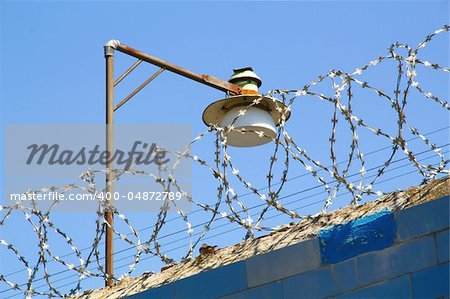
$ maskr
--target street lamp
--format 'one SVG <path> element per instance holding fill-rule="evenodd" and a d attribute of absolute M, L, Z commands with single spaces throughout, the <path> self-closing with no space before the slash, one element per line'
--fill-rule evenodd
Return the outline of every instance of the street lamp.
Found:
<path fill-rule="evenodd" d="M 166 70 L 222 91 L 226 92 L 230 96 L 213 103 L 206 108 L 203 114 L 203 120 L 207 126 L 215 125 L 226 128 L 227 145 L 242 147 L 256 146 L 270 142 L 276 135 L 276 126 L 281 122 L 283 113 L 286 121 L 290 114 L 283 103 L 273 98 L 259 95 L 258 87 L 263 83 L 250 67 L 235 69 L 233 75 L 228 82 L 210 75 L 200 75 L 191 71 L 175 65 L 127 46 L 116 40 L 110 40 L 104 47 L 106 65 L 106 152 L 112 154 L 114 150 L 114 112 L 120 108 L 149 83 Z M 161 68 L 116 105 L 114 99 L 114 87 L 133 71 L 143 60 Z M 112 206 L 112 201 L 108 201 L 104 216 L 109 225 L 105 225 L 106 240 L 105 245 L 105 270 L 106 276 L 105 283 L 106 287 L 112 284 L 113 266 L 113 233 L 114 220 Z M 139 59 L 114 81 L 114 54 L 115 50 Z M 113 161 L 108 158 L 106 168 L 106 194 L 113 194 L 115 177 Z M 234 126 L 235 130 L 231 130 L 228 126 Z"/>
<path fill-rule="evenodd" d="M 230 130 L 227 134 L 227 144 L 232 146 L 241 147 L 249 147 L 261 145 L 270 142 L 276 135 L 276 127 L 282 119 L 282 113 L 285 113 L 286 120 L 290 117 L 290 112 L 286 110 L 286 106 L 281 102 L 274 98 L 260 95 L 258 89 L 262 83 L 260 79 L 253 71 L 252 67 L 244 67 L 246 68 L 234 69 L 234 73 L 228 82 L 238 85 L 241 89 L 241 95 L 228 97 L 217 101 L 209 105 L 205 110 L 203 114 L 203 121 L 208 126 L 212 124 L 224 128 L 233 125 L 235 130 Z"/>

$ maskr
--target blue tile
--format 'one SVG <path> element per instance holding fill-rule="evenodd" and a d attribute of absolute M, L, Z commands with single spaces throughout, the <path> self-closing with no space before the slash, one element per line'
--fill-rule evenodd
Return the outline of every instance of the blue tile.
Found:
<path fill-rule="evenodd" d="M 321 298 L 335 295 L 341 292 L 340 290 L 335 282 L 329 269 L 321 269 L 300 274 L 290 278 L 283 280 L 284 299 L 299 298 Z"/>
<path fill-rule="evenodd" d="M 200 299 L 205 299 L 214 298 L 237 292 L 247 288 L 245 262 L 239 262 L 224 266 L 211 270 L 203 272 L 194 276 L 190 277 L 174 282 L 176 294 L 176 298 L 183 299 L 193 298 Z"/>
<path fill-rule="evenodd" d="M 356 299 L 367 298 L 374 299 L 378 298 L 383 299 L 396 299 L 411 298 L 411 291 L 409 275 L 406 275 L 401 277 L 386 281 L 376 285 L 371 286 L 348 293 L 335 297 L 337 299 Z"/>
<path fill-rule="evenodd" d="M 439 263 L 449 261 L 449 229 L 445 231 L 441 232 L 436 235 L 436 242 L 438 258 Z"/>
<path fill-rule="evenodd" d="M 321 265 L 321 261 L 318 240 L 316 239 L 307 240 L 300 243 L 267 253 L 254 256 L 246 261 L 248 286 L 251 287 L 275 281 L 287 277 L 311 270 L 317 268 Z"/>
<path fill-rule="evenodd" d="M 340 263 L 335 264 L 331 266 L 334 276 L 340 288 L 346 291 L 351 290 L 357 287 L 356 270 L 356 260 L 357 259 L 353 258 Z"/>
<path fill-rule="evenodd" d="M 395 216 L 397 224 L 397 228 L 398 238 L 400 241 L 435 232 L 449 227 L 449 205 L 450 197 L 446 196 L 439 199 L 429 202 L 407 209 L 396 212 Z"/>
<path fill-rule="evenodd" d="M 220 298 L 222 299 L 245 299 L 252 298 L 265 299 L 282 298 L 283 294 L 282 281 L 272 283 L 253 288 L 249 289 L 233 294 Z"/>
<path fill-rule="evenodd" d="M 363 253 L 386 248 L 390 246 L 394 243 L 395 235 L 395 222 L 391 212 L 387 210 L 386 210 L 358 219 L 349 222 L 345 224 L 333 226 L 333 227 L 321 230 L 318 235 L 323 262 L 327 264 L 332 264 L 354 257 Z"/>
<path fill-rule="evenodd" d="M 167 299 L 171 298 L 175 298 L 175 288 L 173 284 L 169 284 L 161 287 L 150 289 L 140 293 L 125 297 L 127 299 L 152 299 L 167 298 Z"/>
<path fill-rule="evenodd" d="M 418 272 L 412 274 L 412 282 L 414 298 L 449 298 L 449 263 L 428 269 Z"/>
<path fill-rule="evenodd" d="M 367 254 L 357 258 L 357 265 L 358 285 L 362 286 L 406 273 L 420 270 L 436 265 L 437 261 L 434 240 L 430 235 L 422 238 L 400 244 L 384 250 Z"/>

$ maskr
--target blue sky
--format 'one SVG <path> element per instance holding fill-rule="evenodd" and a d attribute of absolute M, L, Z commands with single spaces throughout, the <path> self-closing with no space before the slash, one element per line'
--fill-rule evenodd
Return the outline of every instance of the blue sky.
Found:
<path fill-rule="evenodd" d="M 449 22 L 449 1 L 350 1 L 224 2 L 78 1 L 1 1 L 0 5 L 1 45 L 1 69 L 0 90 L 2 127 L 12 124 L 101 124 L 104 120 L 104 69 L 103 46 L 109 39 L 117 39 L 130 46 L 197 72 L 228 79 L 235 67 L 251 65 L 263 81 L 261 93 L 273 89 L 298 89 L 331 69 L 339 69 L 350 72 L 381 55 L 385 55 L 390 44 L 399 41 L 415 46 L 428 34 Z M 116 122 L 124 124 L 187 124 L 192 126 L 193 137 L 206 129 L 201 119 L 202 112 L 209 103 L 224 97 L 223 93 L 170 73 L 165 72 L 116 113 Z M 318 160 L 328 163 L 328 142 L 332 109 L 312 98 L 301 98 L 292 106 L 293 114 L 287 125 L 289 133 Z M 409 121 L 424 133 L 448 127 L 448 112 L 416 93 L 412 95 L 406 112 Z M 363 91 L 355 91 L 355 113 L 375 126 L 384 128 L 389 132 L 395 131 L 395 118 L 386 102 Z M 231 150 L 235 160 L 255 186 L 263 187 L 271 149 L 269 145 L 257 149 Z M 84 248 L 92 242 L 94 214 L 65 214 L 55 216 L 55 221 Z M 2 228 L 0 234 L 32 257 L 37 249 L 23 230 L 30 230 L 20 214 Z M 391 93 L 395 86 L 395 64 L 390 62 L 365 73 L 363 79 Z M 213 204 L 216 187 L 209 174 L 194 167 L 192 184 L 194 197 Z M 441 34 L 420 54 L 432 61 L 448 67 L 449 34 Z M 448 79 L 443 72 L 424 70 L 419 80 L 427 89 L 444 99 L 448 99 Z M 138 70 L 127 78 L 116 92 L 116 101 L 120 100 L 147 78 L 157 68 L 142 64 Z M 239 242 L 243 236 L 242 231 L 218 225 L 217 230 L 227 233 L 207 241 L 224 246 Z M 418 175 L 404 175 L 379 187 L 385 192 L 421 183 Z M 0 273 L 7 274 L 20 269 L 20 263 L 2 248 L 0 252 Z M 370 152 L 389 144 L 362 134 L 363 151 Z M 286 189 L 284 196 L 314 185 L 314 180 L 294 180 Z M 199 156 L 211 158 L 213 149 L 212 137 L 193 148 Z M 134 60 L 117 52 L 116 59 L 116 74 L 123 72 Z M 138 229 L 149 225 L 148 215 L 137 214 L 130 216 Z M 160 263 L 149 260 L 143 262 L 135 274 L 148 270 L 159 270 Z M 437 144 L 448 143 L 448 128 L 429 137 Z M 316 205 L 300 210 L 302 214 L 316 213 L 321 207 Z M 372 166 L 378 165 L 385 158 L 382 153 L 373 155 Z M 71 250 L 56 241 L 55 250 L 63 254 Z M 20 273 L 10 277 L 12 281 L 23 282 L 27 273 Z M 292 168 L 290 178 L 305 172 L 299 165 Z M 88 289 L 101 286 L 99 279 L 85 282 Z M 392 177 L 406 173 L 412 168 L 393 171 Z M 348 158 L 343 149 L 338 161 Z M 248 204 L 253 205 L 257 199 L 249 199 Z M 417 144 L 417 152 L 426 149 Z M 7 285 L 0 285 L 0 291 L 7 289 Z M 204 218 L 198 217 L 193 222 L 201 222 Z M 305 199 L 307 203 L 321 198 Z M 70 283 L 70 278 L 58 284 Z M 174 224 L 172 230 L 181 229 Z M 347 149 L 348 143 L 339 148 Z"/>

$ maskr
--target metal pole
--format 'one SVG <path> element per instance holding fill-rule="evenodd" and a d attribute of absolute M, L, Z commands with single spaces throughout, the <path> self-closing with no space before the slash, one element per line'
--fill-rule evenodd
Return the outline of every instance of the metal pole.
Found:
<path fill-rule="evenodd" d="M 106 169 L 106 192 L 108 200 L 104 214 L 105 219 L 109 225 L 105 224 L 105 233 L 106 237 L 105 250 L 105 271 L 106 275 L 105 282 L 105 286 L 109 286 L 113 284 L 113 259 L 114 215 L 113 211 L 114 193 L 114 180 L 115 176 L 114 169 L 114 164 L 112 160 L 114 149 L 114 85 L 117 84 L 131 72 L 134 68 L 138 66 L 141 60 L 159 66 L 161 69 L 139 87 L 127 98 L 118 105 L 117 109 L 127 101 L 135 94 L 158 75 L 165 69 L 214 88 L 231 93 L 236 95 L 241 94 L 242 90 L 239 86 L 207 74 L 201 75 L 142 52 L 122 44 L 116 40 L 111 40 L 104 46 L 106 66 L 106 149 L 109 154 L 107 158 Z M 129 69 L 114 83 L 114 51 L 116 50 L 140 59 Z"/>
<path fill-rule="evenodd" d="M 106 166 L 106 192 L 108 200 L 107 203 L 107 207 L 104 214 L 105 219 L 110 225 L 105 224 L 105 233 L 106 237 L 105 250 L 105 267 L 107 276 L 105 280 L 105 286 L 109 286 L 113 284 L 112 274 L 113 275 L 113 237 L 114 214 L 112 210 L 113 205 L 114 179 L 114 164 L 111 158 L 114 150 L 114 46 L 106 44 L 104 48 L 105 49 L 106 69 L 106 148 L 108 155 Z"/>

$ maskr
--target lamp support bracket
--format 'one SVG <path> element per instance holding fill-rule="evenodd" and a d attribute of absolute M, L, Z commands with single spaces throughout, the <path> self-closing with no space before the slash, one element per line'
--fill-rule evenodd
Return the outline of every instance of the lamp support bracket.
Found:
<path fill-rule="evenodd" d="M 242 92 L 240 87 L 222 79 L 207 74 L 201 75 L 181 67 L 168 62 L 135 49 L 123 44 L 117 43 L 115 49 L 121 52 L 134 57 L 140 60 L 150 63 L 166 70 L 214 88 L 222 91 L 230 93 L 232 95 L 238 95 Z"/>

